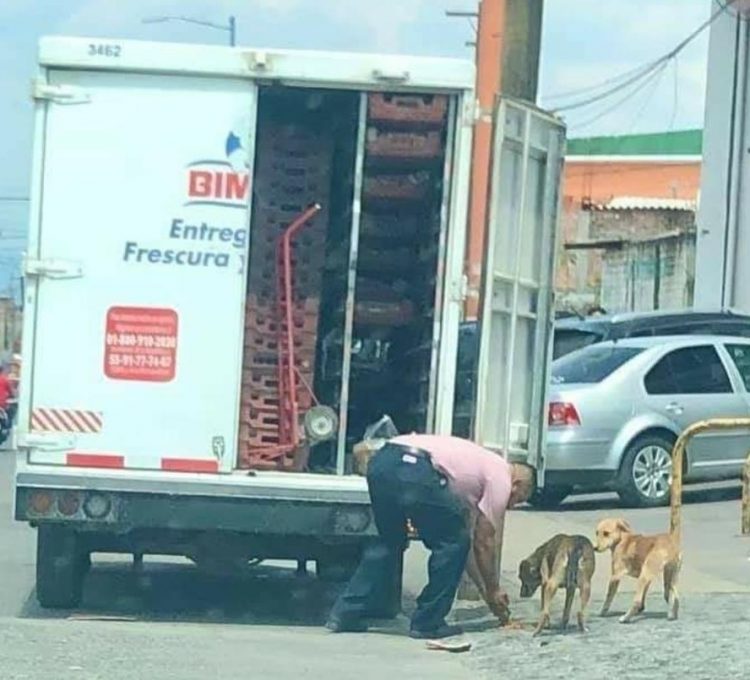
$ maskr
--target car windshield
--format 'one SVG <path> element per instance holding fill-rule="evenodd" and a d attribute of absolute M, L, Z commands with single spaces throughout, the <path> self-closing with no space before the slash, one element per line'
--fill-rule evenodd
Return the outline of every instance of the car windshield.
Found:
<path fill-rule="evenodd" d="M 589 384 L 601 382 L 619 368 L 642 351 L 642 348 L 624 347 L 613 345 L 597 345 L 587 347 L 554 361 L 552 365 L 552 384 L 567 384 L 580 383 Z"/>

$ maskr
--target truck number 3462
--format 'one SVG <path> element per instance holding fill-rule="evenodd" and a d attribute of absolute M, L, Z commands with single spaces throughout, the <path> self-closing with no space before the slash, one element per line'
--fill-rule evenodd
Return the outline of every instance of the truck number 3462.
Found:
<path fill-rule="evenodd" d="M 99 56 L 116 58 L 120 56 L 121 52 L 121 46 L 117 44 L 92 44 L 94 43 L 88 45 L 88 56 Z"/>

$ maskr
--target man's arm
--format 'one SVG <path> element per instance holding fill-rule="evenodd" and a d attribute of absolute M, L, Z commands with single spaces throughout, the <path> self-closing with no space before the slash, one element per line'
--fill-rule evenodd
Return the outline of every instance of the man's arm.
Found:
<path fill-rule="evenodd" d="M 497 555 L 498 549 L 496 531 L 492 524 L 480 511 L 475 518 L 472 546 L 472 554 L 469 560 L 470 564 L 473 560 L 476 574 L 472 576 L 471 567 L 467 562 L 470 577 L 474 580 L 480 578 L 481 584 L 477 584 L 482 595 L 490 609 L 495 615 L 503 621 L 507 620 L 509 615 L 508 598 L 499 588 L 499 580 L 497 572 Z"/>
<path fill-rule="evenodd" d="M 475 546 L 476 524 L 477 518 L 474 512 L 471 518 L 471 524 L 470 526 L 472 538 L 472 545 L 467 558 L 466 571 L 472 581 L 478 590 L 482 599 L 486 601 L 485 589 L 485 585 L 476 561 L 474 544 Z"/>

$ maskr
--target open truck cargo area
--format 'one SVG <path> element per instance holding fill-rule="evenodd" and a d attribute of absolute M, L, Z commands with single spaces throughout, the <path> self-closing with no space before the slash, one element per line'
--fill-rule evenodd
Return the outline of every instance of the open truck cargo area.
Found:
<path fill-rule="evenodd" d="M 269 558 L 316 560 L 320 575 L 351 571 L 367 538 L 375 532 L 364 478 L 352 474 L 351 450 L 368 425 L 388 413 L 400 431 L 452 432 L 458 334 L 464 298 L 463 260 L 474 105 L 472 64 L 455 60 L 190 46 L 90 39 L 52 38 L 40 42 L 40 72 L 34 87 L 36 125 L 29 248 L 26 263 L 24 357 L 19 418 L 15 516 L 38 526 L 37 593 L 43 606 L 74 606 L 92 551 L 179 554 L 211 567 Z M 492 431 L 492 446 L 503 448 L 502 431 L 524 450 L 542 440 L 535 418 L 542 413 L 548 354 L 549 301 L 559 165 L 564 134 L 558 122 L 531 108 L 510 103 L 499 110 L 496 174 L 510 162 L 514 178 L 495 209 L 489 229 L 508 231 L 492 252 L 529 261 L 497 272 L 494 296 L 505 295 L 510 303 L 495 319 L 491 336 L 541 384 L 532 389 L 518 372 L 502 378 L 506 408 L 519 387 L 524 401 Z M 490 413 L 503 405 L 479 392 Z M 522 245 L 526 230 L 539 238 Z M 394 599 L 401 578 L 394 573 Z M 532 340 L 544 346 L 527 352 Z"/>

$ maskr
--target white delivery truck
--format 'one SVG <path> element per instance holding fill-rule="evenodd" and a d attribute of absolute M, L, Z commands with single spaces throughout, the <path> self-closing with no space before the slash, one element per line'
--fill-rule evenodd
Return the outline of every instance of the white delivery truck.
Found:
<path fill-rule="evenodd" d="M 38 528 L 37 595 L 43 607 L 75 606 L 93 552 L 180 554 L 207 565 L 263 559 L 315 560 L 321 575 L 349 570 L 374 530 L 364 478 L 352 474 L 351 450 L 368 424 L 389 413 L 400 431 L 451 432 L 458 335 L 464 292 L 463 264 L 472 127 L 475 116 L 473 64 L 453 60 L 132 42 L 105 39 L 47 38 L 40 43 L 40 70 L 33 84 L 36 123 L 26 287 L 15 516 Z M 564 131 L 557 119 L 526 105 L 506 100 L 498 105 L 489 231 L 476 434 L 483 443 L 542 464 L 545 391 L 551 333 L 553 261 Z M 392 596 L 399 593 L 401 575 L 394 572 Z"/>

